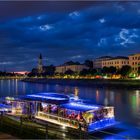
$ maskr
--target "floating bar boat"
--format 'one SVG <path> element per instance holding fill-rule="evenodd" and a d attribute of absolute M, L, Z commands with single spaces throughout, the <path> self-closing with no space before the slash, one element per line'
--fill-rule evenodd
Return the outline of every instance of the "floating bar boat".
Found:
<path fill-rule="evenodd" d="M 12 99 L 11 101 L 10 98 L 5 100 L 9 106 L 10 105 L 11 105 L 11 109 L 10 113 L 8 110 L 7 114 L 10 114 L 16 116 L 26 115 L 30 115 L 34 117 L 37 120 L 39 120 L 59 125 L 65 127 L 67 127 L 75 129 L 79 129 L 82 131 L 88 132 L 92 132 L 103 129 L 113 126 L 116 122 L 115 121 L 114 112 L 114 108 L 115 107 L 94 105 L 77 101 L 72 100 L 71 101 L 69 96 L 63 94 L 53 93 L 39 93 L 35 94 L 31 94 Z"/>

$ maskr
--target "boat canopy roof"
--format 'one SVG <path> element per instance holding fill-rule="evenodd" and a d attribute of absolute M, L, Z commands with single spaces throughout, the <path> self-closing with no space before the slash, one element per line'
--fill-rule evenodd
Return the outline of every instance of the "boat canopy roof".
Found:
<path fill-rule="evenodd" d="M 4 104 L 0 103 L 0 109 L 6 108 L 5 109 L 11 108 L 11 106 L 9 105 Z"/>
<path fill-rule="evenodd" d="M 94 105 L 86 103 L 78 102 L 70 101 L 70 97 L 66 95 L 57 93 L 37 93 L 35 94 L 31 94 L 25 95 L 20 97 L 19 100 L 32 101 L 36 101 L 48 103 L 53 104 L 59 105 L 61 109 L 62 108 L 63 108 L 76 111 L 84 112 L 92 110 L 97 110 L 101 108 L 102 107 L 98 105 Z"/>
<path fill-rule="evenodd" d="M 59 107 L 65 108 L 70 110 L 81 111 L 79 112 L 84 112 L 92 110 L 99 110 L 97 109 L 101 108 L 101 106 L 84 103 L 78 102 L 68 102 L 70 103 L 63 104 Z"/>
<path fill-rule="evenodd" d="M 0 112 L 9 111 L 7 110 L 11 109 L 11 106 L 9 105 L 7 105 L 0 103 Z"/>
<path fill-rule="evenodd" d="M 20 97 L 21 100 L 37 101 L 45 102 L 49 103 L 56 104 L 68 103 L 69 101 L 69 97 L 67 95 L 55 93 L 38 93 L 36 94 L 30 94 Z"/>

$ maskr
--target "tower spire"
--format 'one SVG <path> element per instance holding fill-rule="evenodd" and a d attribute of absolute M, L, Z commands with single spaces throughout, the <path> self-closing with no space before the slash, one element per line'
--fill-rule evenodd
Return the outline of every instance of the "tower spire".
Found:
<path fill-rule="evenodd" d="M 40 53 L 39 59 L 42 59 L 42 54 Z"/>
<path fill-rule="evenodd" d="M 40 75 L 43 71 L 43 65 L 42 58 L 42 54 L 40 53 L 38 60 L 38 72 Z"/>

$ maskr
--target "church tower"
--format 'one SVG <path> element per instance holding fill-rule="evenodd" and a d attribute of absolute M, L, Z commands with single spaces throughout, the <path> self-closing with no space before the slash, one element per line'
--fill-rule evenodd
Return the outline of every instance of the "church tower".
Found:
<path fill-rule="evenodd" d="M 42 56 L 41 53 L 38 59 L 38 72 L 40 75 L 43 71 L 43 65 L 42 60 Z"/>

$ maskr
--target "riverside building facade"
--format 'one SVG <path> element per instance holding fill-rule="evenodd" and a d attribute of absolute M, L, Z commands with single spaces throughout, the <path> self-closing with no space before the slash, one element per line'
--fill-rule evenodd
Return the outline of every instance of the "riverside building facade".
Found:
<path fill-rule="evenodd" d="M 112 66 L 118 68 L 116 69 L 120 69 L 122 66 L 126 65 L 129 65 L 129 61 L 128 57 L 124 57 L 120 56 L 122 57 L 119 56 L 117 57 L 115 57 L 107 60 L 103 60 L 102 63 L 102 69 L 104 67 L 108 67 Z"/>
<path fill-rule="evenodd" d="M 136 53 L 138 54 L 133 54 L 128 56 L 128 57 L 121 56 L 115 57 L 108 56 L 96 58 L 97 59 L 93 60 L 93 68 L 97 69 L 100 68 L 113 66 L 117 68 L 120 68 L 125 65 L 128 65 L 132 67 L 134 73 L 138 71 L 138 69 L 140 66 L 140 53 Z"/>
<path fill-rule="evenodd" d="M 109 56 L 102 56 L 104 57 L 95 58 L 97 59 L 93 60 L 93 68 L 98 69 L 103 68 L 103 63 L 101 62 L 108 60 L 109 60 L 113 57 Z"/>
<path fill-rule="evenodd" d="M 56 73 L 64 73 L 68 70 L 71 70 L 76 73 L 80 73 L 80 71 L 82 71 L 84 69 L 88 69 L 88 67 L 84 65 L 80 64 L 78 65 L 66 65 L 56 66 L 55 74 Z"/>
<path fill-rule="evenodd" d="M 129 58 L 129 63 L 135 73 L 136 72 L 138 71 L 138 67 L 140 67 L 140 53 L 136 54 L 133 54 L 128 56 Z"/>

